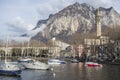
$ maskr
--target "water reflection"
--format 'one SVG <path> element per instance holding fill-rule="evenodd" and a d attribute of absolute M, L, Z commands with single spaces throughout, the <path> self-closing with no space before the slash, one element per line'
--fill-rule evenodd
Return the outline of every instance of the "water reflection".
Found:
<path fill-rule="evenodd" d="M 22 80 L 46 80 L 51 79 L 52 74 L 51 76 L 50 71 L 40 70 L 25 70 L 23 71 L 21 76 Z"/>
<path fill-rule="evenodd" d="M 21 80 L 21 77 L 17 77 L 5 76 L 0 75 L 0 80 Z"/>

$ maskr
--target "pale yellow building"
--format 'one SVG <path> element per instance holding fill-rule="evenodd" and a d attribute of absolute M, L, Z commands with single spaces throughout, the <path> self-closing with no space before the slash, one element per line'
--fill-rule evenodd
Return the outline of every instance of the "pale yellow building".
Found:
<path fill-rule="evenodd" d="M 84 44 L 89 45 L 89 46 L 92 45 L 101 45 L 108 44 L 110 40 L 108 36 L 99 36 L 101 37 L 91 38 L 85 38 L 84 40 Z"/>

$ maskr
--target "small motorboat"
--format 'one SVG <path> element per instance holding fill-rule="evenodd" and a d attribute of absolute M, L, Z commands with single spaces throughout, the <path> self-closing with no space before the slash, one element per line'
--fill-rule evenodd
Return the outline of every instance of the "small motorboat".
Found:
<path fill-rule="evenodd" d="M 27 63 L 32 62 L 35 60 L 30 58 L 24 57 L 26 58 L 22 58 L 18 60 L 18 64 L 21 69 L 25 69 L 25 66 L 23 66 Z"/>
<path fill-rule="evenodd" d="M 66 64 L 67 62 L 62 60 L 56 59 L 50 59 L 49 61 L 48 59 L 48 64 Z"/>
<path fill-rule="evenodd" d="M 20 75 L 22 71 L 19 67 L 18 65 L 15 65 L 8 62 L 6 62 L 0 65 L 0 73 L 1 75 L 14 76 L 20 76 Z"/>
<path fill-rule="evenodd" d="M 86 65 L 89 67 L 102 67 L 102 65 L 95 62 L 86 62 Z"/>
<path fill-rule="evenodd" d="M 78 63 L 80 62 L 76 59 L 71 59 L 70 61 L 73 63 Z"/>
<path fill-rule="evenodd" d="M 30 61 L 32 62 L 27 62 L 23 64 L 25 68 L 30 69 L 34 69 L 45 70 L 49 70 L 49 65 L 45 63 L 38 61 Z"/>

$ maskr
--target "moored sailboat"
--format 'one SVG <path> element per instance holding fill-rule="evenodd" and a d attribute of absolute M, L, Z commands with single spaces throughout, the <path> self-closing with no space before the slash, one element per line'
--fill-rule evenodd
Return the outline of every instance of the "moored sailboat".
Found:
<path fill-rule="evenodd" d="M 6 56 L 7 52 L 8 42 L 7 42 L 5 50 L 5 58 L 4 62 L 0 64 L 0 74 L 2 75 L 15 76 L 20 76 L 20 75 L 22 71 L 19 67 L 18 65 L 12 64 L 12 62 L 7 62 L 6 60 Z"/>
<path fill-rule="evenodd" d="M 21 72 L 22 72 L 20 68 L 19 67 L 19 66 L 12 64 L 8 63 L 10 62 L 6 62 L 0 65 L 0 74 L 2 75 L 15 76 L 20 76 Z"/>

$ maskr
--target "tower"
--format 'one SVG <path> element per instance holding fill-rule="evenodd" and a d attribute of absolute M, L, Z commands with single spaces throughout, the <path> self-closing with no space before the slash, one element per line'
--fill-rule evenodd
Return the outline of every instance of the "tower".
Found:
<path fill-rule="evenodd" d="M 101 21 L 100 16 L 101 18 L 101 12 L 100 14 L 99 7 L 96 13 L 96 34 L 97 36 L 101 36 Z"/>

